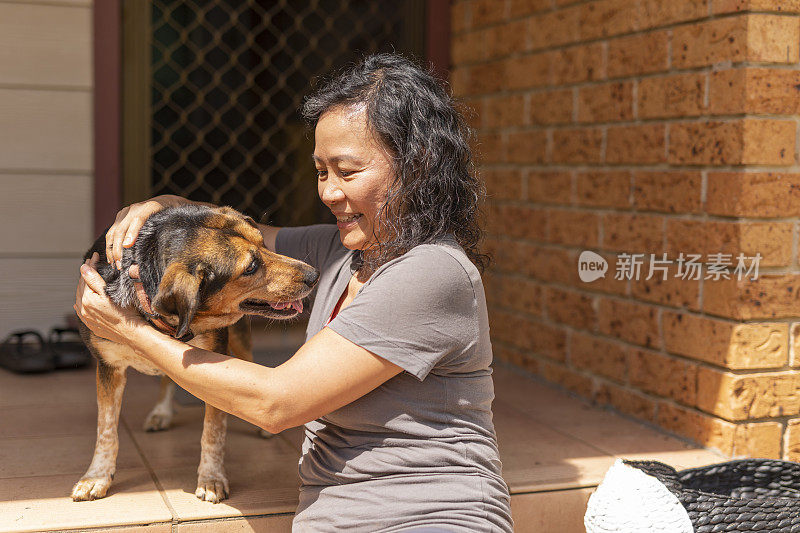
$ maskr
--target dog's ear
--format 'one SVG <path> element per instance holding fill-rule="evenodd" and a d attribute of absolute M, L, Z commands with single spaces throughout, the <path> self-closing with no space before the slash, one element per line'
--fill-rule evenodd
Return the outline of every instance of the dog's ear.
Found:
<path fill-rule="evenodd" d="M 204 269 L 198 266 L 193 272 L 188 270 L 186 265 L 182 263 L 173 263 L 166 270 L 159 285 L 158 291 L 152 304 L 155 311 L 163 315 L 178 315 L 179 321 L 175 338 L 181 338 L 187 333 L 200 303 L 200 289 L 204 276 Z"/>

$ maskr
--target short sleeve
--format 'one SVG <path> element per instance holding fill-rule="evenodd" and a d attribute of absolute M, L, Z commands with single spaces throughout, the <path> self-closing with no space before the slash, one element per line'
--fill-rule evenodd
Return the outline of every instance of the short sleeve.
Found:
<path fill-rule="evenodd" d="M 321 270 L 335 252 L 345 250 L 341 243 L 337 226 L 330 224 L 319 224 L 310 226 L 292 227 L 284 227 L 279 230 L 276 237 L 276 252 L 307 263 L 316 268 Z"/>
<path fill-rule="evenodd" d="M 422 381 L 437 364 L 444 362 L 451 366 L 454 361 L 469 357 L 477 342 L 477 303 L 472 281 L 462 264 L 440 245 L 420 245 L 401 257 L 381 267 L 362 288 L 353 301 L 332 320 L 328 327 L 350 341 L 395 364 Z"/>

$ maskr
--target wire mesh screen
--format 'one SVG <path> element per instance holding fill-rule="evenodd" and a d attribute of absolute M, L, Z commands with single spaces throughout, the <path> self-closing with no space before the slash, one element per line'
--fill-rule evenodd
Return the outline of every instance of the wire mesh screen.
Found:
<path fill-rule="evenodd" d="M 418 28 L 423 26 L 419 1 L 305 0 L 197 0 L 193 1 L 153 0 L 151 8 L 151 168 L 150 194 L 176 194 L 196 200 L 232 206 L 262 221 L 278 225 L 299 225 L 324 221 L 328 215 L 316 198 L 316 179 L 311 157 L 313 150 L 313 135 L 307 131 L 299 113 L 303 98 L 311 90 L 314 80 L 364 54 L 379 51 L 398 51 L 418 55 L 421 47 Z"/>

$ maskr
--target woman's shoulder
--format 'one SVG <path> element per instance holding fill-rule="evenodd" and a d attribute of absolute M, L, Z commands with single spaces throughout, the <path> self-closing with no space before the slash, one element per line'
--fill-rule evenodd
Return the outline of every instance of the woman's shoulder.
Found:
<path fill-rule="evenodd" d="M 376 271 L 375 276 L 391 273 L 391 277 L 397 277 L 406 278 L 427 287 L 435 287 L 438 292 L 445 289 L 458 290 L 469 288 L 473 290 L 481 283 L 480 273 L 454 238 L 450 236 L 440 238 L 433 242 L 418 245 L 399 257 L 387 263 Z"/>

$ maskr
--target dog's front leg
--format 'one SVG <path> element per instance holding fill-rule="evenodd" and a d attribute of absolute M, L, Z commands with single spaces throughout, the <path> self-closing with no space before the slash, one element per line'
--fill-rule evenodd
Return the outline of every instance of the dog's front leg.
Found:
<path fill-rule="evenodd" d="M 116 462 L 119 445 L 118 434 L 118 426 L 121 401 L 126 381 L 125 369 L 112 367 L 100 360 L 97 367 L 97 392 L 98 414 L 97 439 L 93 459 L 87 471 L 75 485 L 72 491 L 72 497 L 74 501 L 92 500 L 104 497 L 110 485 L 115 472 Z"/>
<path fill-rule="evenodd" d="M 224 454 L 227 420 L 227 413 L 206 403 L 203 434 L 201 441 L 201 458 L 198 470 L 198 481 L 195 495 L 202 500 L 217 503 L 227 498 L 229 491 L 229 484 L 224 467 Z"/>

